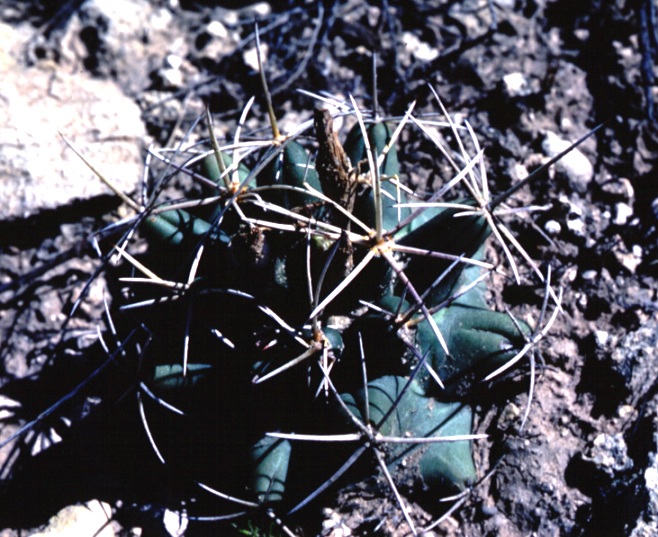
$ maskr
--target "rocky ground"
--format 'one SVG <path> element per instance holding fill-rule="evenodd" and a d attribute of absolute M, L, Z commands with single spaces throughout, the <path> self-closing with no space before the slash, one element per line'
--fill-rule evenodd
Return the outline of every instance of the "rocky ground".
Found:
<path fill-rule="evenodd" d="M 513 230 L 535 260 L 552 266 L 554 285 L 563 289 L 563 310 L 544 345 L 529 421 L 521 433 L 519 416 L 528 400 L 522 388 L 479 409 L 478 430 L 489 434 L 476 453 L 483 480 L 454 512 L 431 531 L 438 535 L 658 535 L 658 371 L 656 354 L 658 307 L 656 295 L 658 198 L 655 58 L 658 53 L 656 7 L 651 0 L 582 1 L 558 0 L 463 0 L 456 2 L 303 2 L 257 3 L 238 8 L 231 2 L 172 0 L 0 1 L 0 193 L 0 390 L 24 404 L 19 410 L 1 398 L 0 417 L 10 418 L 0 430 L 0 441 L 37 416 L 86 373 L 84 365 L 58 373 L 46 388 L 30 384 L 57 347 L 79 358 L 90 345 L 103 316 L 104 276 L 95 278 L 75 316 L 68 315 L 90 276 L 101 266 L 93 247 L 93 233 L 121 217 L 125 209 L 64 144 L 58 130 L 126 192 L 139 191 L 147 144 L 172 146 L 185 135 L 208 103 L 224 133 L 230 132 L 249 97 L 262 94 L 255 66 L 254 20 L 258 20 L 267 60 L 266 73 L 283 129 L 311 115 L 313 101 L 298 88 L 372 102 L 372 51 L 378 52 L 378 104 L 390 115 L 402 115 L 411 101 L 417 99 L 416 113 L 434 113 L 438 107 L 427 86 L 433 85 L 452 114 L 468 119 L 485 149 L 492 189 L 500 193 L 558 150 L 561 141 L 575 140 L 600 123 L 604 126 L 579 148 L 580 152 L 517 194 L 521 203 L 544 206 L 544 210 L 518 222 Z M 61 509 L 79 500 L 105 500 L 97 484 L 109 476 L 79 475 L 75 459 L 69 467 L 16 500 L 24 517 L 0 508 L 0 536 L 28 535 Z M 307 523 L 303 534 L 346 535 L 406 534 L 393 506 L 367 487 L 343 489 L 332 501 L 322 530 L 319 519 Z M 157 534 L 164 513 L 156 506 L 136 508 L 141 498 L 112 492 L 113 501 L 85 510 L 116 519 L 101 534 Z M 442 184 L 441 166 L 427 141 L 410 135 L 400 147 L 403 176 L 419 193 Z M 12 462 L 18 455 L 9 443 L 0 453 L 6 463 L 0 478 L 10 480 Z M 529 299 L 523 288 L 504 294 L 505 303 L 523 306 Z M 264 118 L 263 101 L 255 99 L 253 117 Z M 426 504 L 417 506 L 418 519 L 431 520 Z M 65 491 L 74 482 L 85 486 L 72 495 Z"/>

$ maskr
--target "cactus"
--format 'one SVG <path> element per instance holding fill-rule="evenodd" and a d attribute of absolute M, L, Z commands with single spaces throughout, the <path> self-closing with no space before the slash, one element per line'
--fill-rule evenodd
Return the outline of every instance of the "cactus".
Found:
<path fill-rule="evenodd" d="M 241 143 L 239 129 L 232 143 L 218 144 L 208 115 L 209 149 L 181 148 L 171 158 L 153 153 L 179 174 L 201 184 L 205 197 L 172 202 L 161 199 L 172 174 L 160 177 L 146 208 L 119 193 L 137 214 L 123 225 L 114 253 L 124 260 L 126 296 L 116 296 L 119 326 L 129 326 L 132 319 L 150 330 L 150 345 L 136 344 L 121 332 L 116 337 L 121 353 L 113 357 L 138 377 L 137 406 L 156 458 L 217 498 L 228 513 L 264 509 L 279 516 L 295 513 L 325 491 L 368 451 L 389 484 L 413 533 L 418 531 L 397 484 L 402 461 L 415 461 L 414 485 L 435 495 L 465 491 L 478 480 L 471 443 L 484 435 L 473 433 L 472 390 L 532 352 L 554 318 L 533 327 L 487 305 L 486 286 L 490 272 L 505 270 L 486 261 L 485 251 L 490 242 L 501 246 L 516 278 L 521 278 L 511 250 L 516 248 L 526 262 L 531 262 L 502 222 L 504 198 L 490 197 L 482 152 L 469 125 L 443 124 L 459 142 L 456 155 L 440 145 L 434 123 L 413 117 L 413 105 L 402 118 L 381 119 L 376 113 L 360 110 L 353 99 L 350 105 L 335 103 L 334 112 L 319 107 L 293 134 L 282 136 L 272 118 L 273 138 Z M 428 135 L 450 161 L 456 173 L 442 190 L 423 200 L 403 186 L 396 146 L 401 129 L 415 127 Z M 318 452 L 337 465 L 332 476 L 299 475 L 294 467 L 313 468 Z M 342 144 L 331 123 L 337 111 L 357 120 Z M 139 256 L 130 254 L 136 231 L 146 239 L 149 248 Z M 560 305 L 545 276 L 531 264 L 531 272 L 546 283 L 547 299 Z M 301 139 L 309 129 L 313 131 L 318 147 Z"/>
<path fill-rule="evenodd" d="M 446 202 L 417 200 L 402 184 L 395 143 L 401 129 L 415 124 L 428 128 L 409 112 L 395 124 L 361 111 L 353 101 L 349 112 L 357 119 L 342 146 L 328 110 L 316 108 L 312 122 L 319 149 L 308 151 L 297 133 L 261 141 L 259 154 L 248 168 L 239 141 L 232 155 L 216 143 L 194 165 L 180 167 L 183 173 L 204 175 L 215 191 L 199 201 L 170 207 L 154 202 L 138 219 L 148 241 L 166 245 L 168 255 L 187 262 L 165 276 L 148 254 L 139 263 L 126 256 L 138 271 L 149 265 L 150 293 L 145 280 L 131 278 L 133 300 L 122 306 L 155 321 L 151 327 L 155 348 L 141 356 L 143 384 L 152 401 L 142 401 L 145 426 L 158 456 L 166 464 L 178 457 L 177 450 L 159 447 L 169 426 L 196 438 L 189 450 L 200 460 L 213 450 L 230 460 L 219 477 L 204 473 L 203 464 L 195 465 L 192 478 L 230 503 L 294 513 L 326 489 L 362 452 L 371 451 L 394 489 L 399 461 L 414 456 L 420 488 L 459 493 L 478 480 L 472 454 L 472 413 L 468 397 L 471 386 L 519 355 L 533 339 L 531 327 L 503 312 L 492 311 L 485 302 L 486 275 L 495 268 L 484 260 L 485 245 L 492 232 L 502 240 L 498 216 L 489 205 L 480 151 L 473 159 L 464 151 L 452 183 L 467 182 L 473 198 Z M 291 483 L 293 466 L 310 464 L 300 458 L 314 452 L 305 443 L 315 443 L 317 450 L 349 454 L 336 475 L 309 488 L 307 483 Z M 180 327 L 178 346 L 169 326 L 158 326 L 156 319 L 163 311 Z M 354 453 L 333 447 L 341 442 L 357 445 Z M 396 493 L 409 524 L 415 526 L 401 496 Z M 456 136 L 461 130 L 449 123 Z"/>

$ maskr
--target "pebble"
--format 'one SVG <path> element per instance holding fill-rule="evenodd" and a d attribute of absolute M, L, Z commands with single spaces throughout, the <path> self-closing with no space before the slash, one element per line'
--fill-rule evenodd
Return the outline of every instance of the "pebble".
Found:
<path fill-rule="evenodd" d="M 635 244 L 631 247 L 630 251 L 622 247 L 620 247 L 614 250 L 614 254 L 620 264 L 626 268 L 629 272 L 634 273 L 642 262 L 643 256 L 643 251 L 640 245 Z"/>
<path fill-rule="evenodd" d="M 597 278 L 598 273 L 594 270 L 587 270 L 583 272 L 581 276 L 583 280 L 588 281 L 592 281 Z"/>
<path fill-rule="evenodd" d="M 201 57 L 213 62 L 217 62 L 232 51 L 239 41 L 239 34 L 234 30 L 229 31 L 226 25 L 219 21 L 215 20 L 209 23 L 205 29 L 206 38 L 199 42 L 199 53 Z"/>
<path fill-rule="evenodd" d="M 329 508 L 325 508 L 323 511 L 325 518 L 322 523 L 323 531 L 323 535 L 327 535 L 329 537 L 348 537 L 352 535 L 351 529 L 343 523 L 342 519 L 339 513 Z"/>
<path fill-rule="evenodd" d="M 513 402 L 509 402 L 504 409 L 500 416 L 497 426 L 499 430 L 504 431 L 511 429 L 520 425 L 520 417 L 522 413 L 522 409 Z"/>
<path fill-rule="evenodd" d="M 617 413 L 618 417 L 622 418 L 623 419 L 629 418 L 631 416 L 635 413 L 635 409 L 632 405 L 624 404 L 626 405 L 622 405 L 618 408 Z"/>
<path fill-rule="evenodd" d="M 604 347 L 609 338 L 609 332 L 608 332 L 604 330 L 596 330 L 594 333 L 595 342 L 598 347 Z"/>
<path fill-rule="evenodd" d="M 245 64 L 255 71 L 259 71 L 258 52 L 255 46 L 246 50 L 243 54 L 243 60 Z M 266 43 L 261 43 L 260 50 L 260 54 L 263 64 L 266 64 L 269 48 Z"/>
<path fill-rule="evenodd" d="M 403 42 L 407 50 L 417 59 L 423 61 L 431 61 L 437 58 L 439 54 L 438 49 L 430 47 L 427 43 L 420 40 L 416 35 L 411 32 L 405 32 L 403 35 Z"/>
<path fill-rule="evenodd" d="M 112 510 L 109 504 L 94 499 L 82 505 L 73 505 L 64 508 L 51 518 L 46 528 L 41 532 L 33 534 L 32 537 L 76 537 L 80 536 L 113 537 L 118 534 L 113 523 L 108 523 L 112 515 Z"/>
<path fill-rule="evenodd" d="M 525 97 L 531 94 L 532 90 L 528 79 L 522 72 L 514 72 L 503 76 L 503 86 L 508 97 L 513 98 Z"/>
<path fill-rule="evenodd" d="M 567 221 L 567 228 L 577 236 L 581 237 L 585 237 L 585 222 L 580 218 L 576 217 L 574 218 L 569 218 Z"/>
<path fill-rule="evenodd" d="M 601 470 L 611 477 L 618 473 L 631 469 L 633 466 L 633 461 L 628 455 L 627 445 L 622 433 L 612 434 L 601 433 L 595 438 L 587 456 L 583 456 L 584 459 L 592 462 Z"/>
<path fill-rule="evenodd" d="M 566 221 L 567 229 L 569 230 L 577 236 L 581 237 L 585 237 L 585 222 L 583 216 L 584 214 L 582 208 L 571 201 L 565 196 L 560 196 L 559 201 L 563 204 L 568 206 L 568 211 Z"/>
<path fill-rule="evenodd" d="M 623 201 L 631 204 L 634 201 L 635 197 L 634 189 L 629 179 L 623 177 L 615 180 L 606 180 L 601 183 L 601 190 L 616 201 Z"/>
<path fill-rule="evenodd" d="M 630 219 L 633 215 L 633 208 L 625 202 L 620 202 L 615 205 L 615 215 L 613 221 L 614 224 L 619 225 L 624 225 L 629 222 Z"/>
<path fill-rule="evenodd" d="M 164 511 L 163 524 L 170 536 L 175 537 L 183 537 L 186 533 L 189 522 L 188 518 L 184 512 L 176 512 L 168 509 Z"/>
<path fill-rule="evenodd" d="M 218 21 L 212 21 L 207 25 L 206 30 L 211 36 L 224 39 L 228 37 L 228 31 L 222 23 Z"/>
<path fill-rule="evenodd" d="M 554 220 L 548 220 L 544 225 L 544 229 L 546 233 L 552 236 L 556 236 L 560 234 L 562 227 L 558 221 Z"/>
<path fill-rule="evenodd" d="M 585 192 L 589 184 L 593 177 L 594 171 L 592 165 L 585 155 L 577 148 L 571 151 L 560 159 L 556 164 L 557 169 L 563 172 L 568 178 L 573 188 L 580 192 Z M 542 146 L 542 149 L 548 157 L 553 157 L 570 147 L 571 142 L 562 139 L 554 133 L 550 131 L 546 133 Z"/>

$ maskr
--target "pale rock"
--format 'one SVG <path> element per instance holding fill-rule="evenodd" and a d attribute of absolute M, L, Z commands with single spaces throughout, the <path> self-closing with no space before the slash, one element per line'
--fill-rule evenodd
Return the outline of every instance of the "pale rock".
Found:
<path fill-rule="evenodd" d="M 544 225 L 544 229 L 548 235 L 555 236 L 559 235 L 562 229 L 561 224 L 555 220 L 548 220 Z"/>
<path fill-rule="evenodd" d="M 584 154 L 576 147 L 560 159 L 556 164 L 557 169 L 563 172 L 569 179 L 572 186 L 577 190 L 582 192 L 586 190 L 594 174 L 593 166 Z M 551 158 L 557 155 L 571 146 L 571 142 L 562 139 L 554 133 L 550 131 L 546 133 L 542 146 L 544 153 Z"/>
<path fill-rule="evenodd" d="M 582 273 L 581 278 L 585 281 L 593 281 L 597 278 L 598 274 L 595 270 L 587 270 Z"/>
<path fill-rule="evenodd" d="M 228 37 L 228 31 L 222 23 L 218 21 L 212 21 L 207 25 L 206 30 L 211 36 L 220 38 L 224 38 Z"/>
<path fill-rule="evenodd" d="M 329 508 L 327 508 L 322 511 L 326 519 L 322 521 L 323 534 L 329 537 L 350 537 L 352 533 L 351 529 L 343 523 L 342 519 L 339 513 Z"/>
<path fill-rule="evenodd" d="M 67 137 L 87 159 L 122 191 L 131 192 L 138 183 L 142 172 L 141 143 L 145 135 L 139 109 L 111 83 L 92 79 L 82 75 L 74 76 L 59 72 L 46 71 L 33 67 L 26 72 L 19 69 L 5 72 L 0 83 L 0 170 L 0 199 L 4 199 L 1 219 L 25 218 L 45 209 L 55 209 L 76 200 L 86 200 L 111 192 L 85 165 L 66 144 L 59 133 Z"/>
<path fill-rule="evenodd" d="M 218 62 L 233 50 L 240 39 L 239 33 L 234 30 L 229 31 L 225 24 L 219 21 L 213 19 L 206 27 L 205 31 L 207 35 L 207 40 L 200 45 L 200 50 L 201 56 L 211 61 Z"/>
<path fill-rule="evenodd" d="M 117 533 L 115 524 L 107 522 L 111 520 L 112 512 L 111 508 L 107 503 L 96 500 L 92 500 L 83 505 L 73 505 L 64 508 L 51 518 L 47 526 L 43 531 L 33 534 L 32 537 L 74 537 L 85 536 L 106 537 L 115 537 Z"/>
<path fill-rule="evenodd" d="M 635 407 L 631 405 L 627 404 L 623 404 L 618 407 L 617 412 L 617 416 L 622 419 L 627 419 L 631 417 L 635 414 Z M 658 481 L 654 484 L 658 485 Z"/>
<path fill-rule="evenodd" d="M 571 219 L 567 221 L 567 226 L 569 230 L 577 236 L 581 237 L 585 237 L 585 224 L 583 220 L 579 219 Z"/>
<path fill-rule="evenodd" d="M 625 202 L 620 202 L 615 205 L 615 215 L 613 221 L 614 224 L 619 225 L 625 225 L 630 219 L 633 214 L 633 208 Z"/>
<path fill-rule="evenodd" d="M 528 79 L 522 72 L 514 72 L 503 76 L 503 86 L 508 97 L 513 98 L 517 98 L 527 96 L 533 92 Z"/>
<path fill-rule="evenodd" d="M 601 470 L 612 477 L 633 467 L 633 460 L 629 457 L 627 445 L 622 433 L 612 434 L 600 433 L 594 440 L 587 455 L 583 455 L 583 459 L 592 462 Z"/>
<path fill-rule="evenodd" d="M 167 54 L 174 54 L 184 58 L 189 53 L 181 24 L 175 24 L 172 14 L 165 7 L 157 7 L 147 0 L 86 0 L 67 22 L 62 39 L 62 67 L 70 72 L 92 70 L 95 76 L 115 79 L 127 95 L 138 95 L 151 85 L 151 72 L 159 66 Z"/>
<path fill-rule="evenodd" d="M 123 191 L 131 192 L 139 182 L 143 170 L 141 148 L 145 132 L 138 107 L 112 83 L 94 79 L 81 74 L 73 75 L 56 70 L 53 66 L 24 68 L 10 66 L 0 79 L 0 199 L 5 200 L 0 207 L 0 220 L 27 217 L 45 209 L 53 209 L 69 204 L 73 200 L 86 200 L 111 192 L 84 164 L 65 143 L 59 133 L 69 138 L 88 160 Z"/>
<path fill-rule="evenodd" d="M 634 273 L 642 262 L 643 258 L 643 253 L 641 245 L 633 245 L 630 251 L 627 249 L 621 246 L 614 250 L 614 254 L 618 262 L 628 270 L 629 272 Z"/>
<path fill-rule="evenodd" d="M 568 206 L 568 211 L 566 221 L 567 229 L 577 236 L 581 237 L 585 236 L 586 229 L 583 211 L 581 207 L 572 202 L 565 196 L 560 196 L 560 202 Z"/>
<path fill-rule="evenodd" d="M 253 47 L 246 50 L 243 54 L 243 60 L 245 64 L 255 71 L 259 71 L 258 51 L 256 47 Z M 267 59 L 269 48 L 266 43 L 261 43 L 260 50 L 260 54 L 261 60 L 264 65 L 267 61 Z"/>
<path fill-rule="evenodd" d="M 595 330 L 594 335 L 595 341 L 597 346 L 603 348 L 606 344 L 609 338 L 609 332 L 608 332 L 604 330 Z"/>
<path fill-rule="evenodd" d="M 189 522 L 187 515 L 183 512 L 176 512 L 168 509 L 164 511 L 163 520 L 163 525 L 171 537 L 182 537 L 185 535 Z"/>
<path fill-rule="evenodd" d="M 439 54 L 438 49 L 430 47 L 430 45 L 425 42 L 420 40 L 416 35 L 411 32 L 405 32 L 403 35 L 403 42 L 406 48 L 417 60 L 426 61 L 431 61 L 437 58 Z"/>

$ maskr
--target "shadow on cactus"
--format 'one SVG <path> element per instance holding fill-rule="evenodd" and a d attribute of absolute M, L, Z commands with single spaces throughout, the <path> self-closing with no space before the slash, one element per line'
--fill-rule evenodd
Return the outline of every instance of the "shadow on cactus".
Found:
<path fill-rule="evenodd" d="M 150 152 L 165 165 L 138 202 L 117 191 L 136 215 L 104 230 L 117 244 L 105 255 L 121 261 L 122 276 L 114 281 L 114 306 L 108 330 L 101 338 L 109 360 L 134 377 L 135 409 L 156 458 L 163 467 L 217 501 L 217 513 L 201 515 L 188 506 L 185 517 L 218 520 L 258 511 L 275 518 L 298 512 L 336 484 L 377 471 L 387 483 L 412 533 L 420 532 L 404 492 L 417 489 L 434 498 L 466 491 L 479 480 L 470 443 L 484 436 L 473 432 L 473 387 L 485 383 L 526 356 L 531 355 L 555 317 L 543 321 L 550 300 L 559 311 L 559 299 L 503 223 L 505 198 L 490 197 L 483 154 L 469 124 L 455 125 L 444 109 L 445 122 L 415 118 L 412 105 L 403 118 L 384 119 L 350 104 L 324 99 L 326 108 L 316 108 L 312 118 L 287 135 L 280 134 L 272 112 L 272 139 L 242 140 L 251 102 L 247 105 L 233 141 L 218 143 L 208 114 L 209 146 Z M 484 258 L 489 243 L 498 244 L 517 282 L 525 272 L 546 283 L 546 303 L 534 327 L 490 307 L 484 297 L 491 272 L 505 273 Z M 401 180 L 396 144 L 404 128 L 417 128 L 431 140 L 454 169 L 454 176 L 426 200 L 416 197 Z M 172 178 L 199 184 L 205 195 L 197 199 L 166 199 Z M 332 125 L 336 115 L 354 122 L 343 146 Z M 441 133 L 446 128 L 458 143 L 455 152 L 444 144 Z M 145 327 L 149 337 L 128 337 L 135 326 Z M 514 261 L 516 254 L 530 267 L 522 272 Z M 315 144 L 302 138 L 311 129 Z M 400 489 L 400 472 L 405 472 L 404 487 Z"/>

